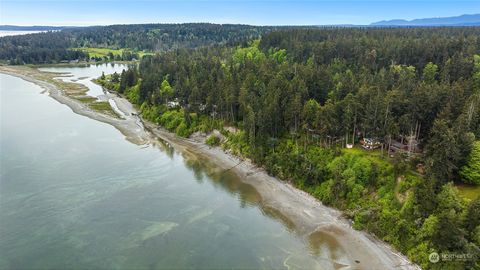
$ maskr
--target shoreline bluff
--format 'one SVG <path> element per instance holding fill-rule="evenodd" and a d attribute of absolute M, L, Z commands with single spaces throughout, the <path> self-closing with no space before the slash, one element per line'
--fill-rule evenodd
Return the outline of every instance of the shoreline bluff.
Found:
<path fill-rule="evenodd" d="M 40 79 L 20 68 L 12 66 L 0 66 L 0 73 L 14 76 L 38 85 L 47 91 L 50 96 L 60 103 L 68 106 L 73 112 L 113 126 L 123 134 L 127 140 L 138 145 L 147 144 L 155 144 L 158 139 L 166 141 L 185 156 L 193 156 L 205 158 L 217 168 L 234 172 L 241 182 L 253 186 L 260 195 L 261 199 L 258 205 L 262 210 L 270 210 L 277 213 L 293 226 L 293 230 L 308 243 L 312 244 L 316 238 L 321 237 L 332 239 L 346 255 L 347 259 L 329 260 L 332 269 L 421 269 L 417 265 L 412 263 L 403 255 L 393 249 L 390 245 L 363 231 L 358 231 L 352 228 L 348 220 L 342 217 L 342 212 L 326 206 L 309 194 L 294 187 L 288 183 L 280 180 L 267 174 L 265 170 L 256 166 L 247 160 L 242 160 L 227 153 L 218 147 L 211 148 L 199 140 L 181 138 L 152 123 L 142 121 L 133 105 L 126 99 L 113 94 L 107 94 L 107 97 L 113 99 L 121 111 L 126 115 L 125 119 L 120 119 L 94 111 L 84 104 L 68 96 L 54 84 Z M 41 72 L 31 67 L 30 71 Z"/>

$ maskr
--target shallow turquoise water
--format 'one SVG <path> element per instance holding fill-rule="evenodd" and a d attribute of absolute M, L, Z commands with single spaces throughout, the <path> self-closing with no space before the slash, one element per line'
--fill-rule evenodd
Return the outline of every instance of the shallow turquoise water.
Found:
<path fill-rule="evenodd" d="M 281 269 L 289 267 L 310 269 L 322 266 L 322 253 L 312 251 L 308 244 L 274 214 L 259 207 L 260 196 L 253 187 L 242 183 L 233 175 L 219 173 L 203 165 L 201 160 L 188 160 L 167 146 L 140 146 L 130 143 L 113 127 L 75 114 L 66 106 L 60 104 L 41 92 L 40 86 L 0 73 L 0 269 L 74 268 L 79 269 L 167 269 L 180 268 Z"/>

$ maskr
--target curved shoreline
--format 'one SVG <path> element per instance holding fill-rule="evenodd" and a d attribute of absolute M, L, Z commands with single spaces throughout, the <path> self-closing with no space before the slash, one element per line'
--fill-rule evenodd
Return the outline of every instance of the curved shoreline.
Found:
<path fill-rule="evenodd" d="M 75 113 L 113 126 L 121 132 L 126 138 L 129 141 L 136 144 L 143 144 L 148 143 L 150 139 L 145 132 L 142 132 L 143 128 L 142 126 L 138 124 L 138 115 L 132 115 L 131 112 L 135 112 L 133 106 L 125 119 L 120 119 L 104 114 L 92 110 L 85 104 L 79 101 L 69 97 L 60 89 L 56 86 L 46 81 L 41 80 L 28 74 L 22 73 L 20 69 L 10 66 L 0 66 L 0 73 L 2 73 L 20 78 L 24 80 L 38 85 L 46 90 L 53 99 L 67 106 Z M 116 101 L 114 102 L 125 103 L 126 99 L 121 98 L 114 95 L 108 96 Z M 121 108 L 125 110 L 128 108 Z"/>
<path fill-rule="evenodd" d="M 257 167 L 250 162 L 241 160 L 226 153 L 217 147 L 211 148 L 207 146 L 201 141 L 181 138 L 151 123 L 142 123 L 134 108 L 126 99 L 112 95 L 108 97 L 114 99 L 120 109 L 127 115 L 126 119 L 118 119 L 92 110 L 80 102 L 67 96 L 55 85 L 24 73 L 14 67 L 0 66 L 0 72 L 23 79 L 36 84 L 48 91 L 49 95 L 60 103 L 64 104 L 71 108 L 73 112 L 111 125 L 117 129 L 130 141 L 137 144 L 154 143 L 159 138 L 169 143 L 186 156 L 202 157 L 217 168 L 234 172 L 242 182 L 253 186 L 261 196 L 259 206 L 263 211 L 272 210 L 277 212 L 291 223 L 296 233 L 311 244 L 319 235 L 330 236 L 336 241 L 348 258 L 348 262 L 342 261 L 332 261 L 332 268 L 346 267 L 350 269 L 420 269 L 416 265 L 411 263 L 406 257 L 393 250 L 388 244 L 363 231 L 354 230 L 346 219 L 342 218 L 342 212 L 326 206 L 307 193 L 269 175 L 262 169 Z"/>

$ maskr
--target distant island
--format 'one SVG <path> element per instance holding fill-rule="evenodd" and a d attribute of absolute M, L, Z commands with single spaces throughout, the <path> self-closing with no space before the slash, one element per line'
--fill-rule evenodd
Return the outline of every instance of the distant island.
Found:
<path fill-rule="evenodd" d="M 47 31 L 60 30 L 68 28 L 73 28 L 75 27 L 69 26 L 27 26 L 7 25 L 0 25 L 0 31 Z"/>
<path fill-rule="evenodd" d="M 379 27 L 392 26 L 396 27 L 407 26 L 448 26 L 480 26 L 480 14 L 466 14 L 458 16 L 448 17 L 426 18 L 409 20 L 401 19 L 384 20 L 372 23 L 368 25 L 343 24 L 329 25 L 315 25 L 319 27 L 331 26 L 344 28 L 353 27 Z M 0 31 L 56 31 L 75 28 L 83 28 L 85 27 L 79 26 L 29 26 L 7 25 L 0 25 Z M 156 24 L 148 24 L 153 26 Z"/>
<path fill-rule="evenodd" d="M 464 15 L 449 17 L 427 18 L 410 20 L 397 19 L 391 20 L 386 20 L 375 22 L 369 25 L 376 26 L 480 26 L 480 14 L 474 14 L 468 15 L 466 14 Z"/>

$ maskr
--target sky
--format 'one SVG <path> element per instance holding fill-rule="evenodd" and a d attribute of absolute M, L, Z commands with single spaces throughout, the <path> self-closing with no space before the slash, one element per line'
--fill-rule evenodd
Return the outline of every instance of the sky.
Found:
<path fill-rule="evenodd" d="M 227 23 L 236 23 L 258 25 L 318 25 L 341 24 L 367 24 L 381 20 L 444 17 L 480 13 L 480 0 L 416 0 L 372 0 L 368 1 L 356 0 L 345 1 L 341 0 L 302 0 L 298 1 L 286 0 L 265 0 L 261 1 L 245 0 L 146 0 L 48 0 L 0 0 L 0 24 L 23 25 L 80 26 L 143 23 L 173 23 L 196 22 Z"/>

